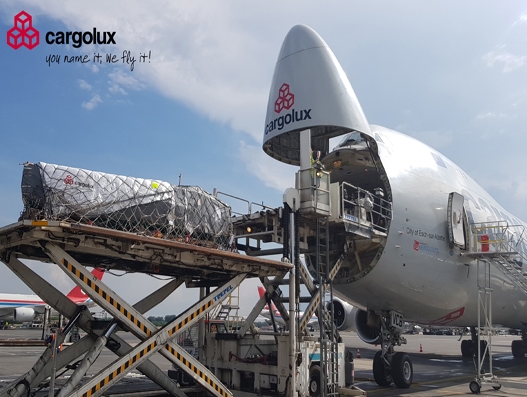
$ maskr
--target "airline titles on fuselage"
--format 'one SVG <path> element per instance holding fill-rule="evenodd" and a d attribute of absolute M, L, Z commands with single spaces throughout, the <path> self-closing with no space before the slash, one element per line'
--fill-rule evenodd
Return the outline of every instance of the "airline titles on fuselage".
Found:
<path fill-rule="evenodd" d="M 446 241 L 446 240 L 445 236 L 437 234 L 438 233 L 430 233 L 426 231 L 419 229 L 413 229 L 407 226 L 406 230 L 406 234 L 413 236 L 426 238 L 433 239 L 441 241 Z"/>

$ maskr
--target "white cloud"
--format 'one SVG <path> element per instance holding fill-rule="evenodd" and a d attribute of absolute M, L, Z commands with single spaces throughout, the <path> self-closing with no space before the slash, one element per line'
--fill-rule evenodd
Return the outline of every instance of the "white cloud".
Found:
<path fill-rule="evenodd" d="M 92 89 L 92 86 L 84 80 L 83 79 L 79 79 L 78 81 L 79 83 L 79 87 L 82 89 L 88 90 L 88 91 Z"/>
<path fill-rule="evenodd" d="M 496 51 L 492 51 L 484 55 L 482 59 L 490 67 L 494 67 L 495 64 L 503 66 L 503 73 L 508 73 L 513 71 L 521 67 L 525 64 L 527 60 L 527 56 L 517 56 L 505 51 L 505 46 L 500 46 Z"/>
<path fill-rule="evenodd" d="M 517 21 L 515 21 L 512 25 L 513 27 L 518 24 L 520 24 L 527 23 L 527 14 L 522 14 Z"/>
<path fill-rule="evenodd" d="M 122 69 L 115 69 L 113 73 L 109 73 L 108 76 L 111 80 L 110 85 L 119 85 L 124 86 L 130 89 L 137 90 L 141 90 L 146 88 L 146 85 L 141 82 L 129 74 L 125 73 Z"/>
<path fill-rule="evenodd" d="M 95 73 L 97 73 L 99 70 L 98 66 L 94 64 L 93 64 L 89 66 L 91 70 Z"/>
<path fill-rule="evenodd" d="M 127 95 L 127 93 L 124 89 L 114 82 L 112 81 L 107 82 L 109 83 L 110 87 L 109 86 L 109 91 L 114 94 L 118 94 Z"/>
<path fill-rule="evenodd" d="M 90 101 L 86 102 L 83 102 L 81 106 L 88 110 L 93 110 L 98 104 L 103 102 L 99 95 L 97 94 L 93 96 Z"/>
<path fill-rule="evenodd" d="M 506 115 L 502 113 L 492 112 L 487 112 L 485 113 L 479 113 L 475 118 L 475 120 L 487 120 L 498 119 L 502 119 L 507 117 Z"/>
<path fill-rule="evenodd" d="M 239 148 L 239 151 L 242 162 L 244 163 L 250 172 L 256 176 L 268 187 L 276 189 L 281 192 L 284 192 L 286 188 L 294 186 L 294 175 L 298 168 L 280 162 L 272 158 L 263 152 L 262 147 L 253 146 L 241 140 Z"/>

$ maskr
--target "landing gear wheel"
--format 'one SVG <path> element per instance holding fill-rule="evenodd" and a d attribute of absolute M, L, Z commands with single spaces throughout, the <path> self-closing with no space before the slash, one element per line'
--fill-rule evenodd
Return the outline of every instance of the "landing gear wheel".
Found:
<path fill-rule="evenodd" d="M 501 389 L 501 385 L 494 385 L 496 386 L 492 386 L 494 390 L 496 390 L 497 391 Z"/>
<path fill-rule="evenodd" d="M 512 353 L 515 359 L 521 359 L 525 357 L 525 348 L 524 344 L 522 340 L 513 340 L 511 346 Z"/>
<path fill-rule="evenodd" d="M 392 374 L 390 368 L 386 365 L 384 361 L 381 357 L 382 352 L 378 351 L 375 355 L 373 361 L 373 372 L 374 378 L 377 384 L 381 386 L 389 386 L 392 382 Z"/>
<path fill-rule="evenodd" d="M 397 352 L 394 356 L 392 360 L 391 371 L 394 383 L 399 388 L 408 388 L 411 386 L 413 378 L 413 366 L 409 357 L 406 353 L 402 352 Z"/>
<path fill-rule="evenodd" d="M 474 381 L 472 381 L 469 386 L 470 390 L 473 394 L 480 394 L 480 386 L 478 382 Z"/>
<path fill-rule="evenodd" d="M 313 365 L 310 370 L 309 375 L 310 375 L 309 380 L 309 393 L 311 397 L 317 397 L 320 395 L 321 387 L 321 368 L 317 365 Z"/>

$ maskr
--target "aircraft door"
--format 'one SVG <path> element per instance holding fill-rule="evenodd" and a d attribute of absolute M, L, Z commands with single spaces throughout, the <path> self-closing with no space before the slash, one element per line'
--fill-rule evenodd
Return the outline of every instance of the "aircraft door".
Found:
<path fill-rule="evenodd" d="M 464 197 L 460 194 L 452 191 L 449 196 L 447 212 L 448 222 L 447 220 L 449 241 L 451 248 L 455 246 L 466 250 L 465 222 L 466 216 L 464 208 Z"/>

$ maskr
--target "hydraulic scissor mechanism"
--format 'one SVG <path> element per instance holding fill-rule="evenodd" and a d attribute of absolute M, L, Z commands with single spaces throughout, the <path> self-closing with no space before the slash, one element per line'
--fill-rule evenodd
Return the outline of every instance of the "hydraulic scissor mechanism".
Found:
<path fill-rule="evenodd" d="M 393 381 L 398 388 L 406 388 L 410 387 L 413 377 L 413 367 L 410 358 L 405 352 L 394 352 L 394 346 L 400 346 L 407 343 L 406 339 L 402 336 L 403 328 L 403 318 L 401 314 L 395 311 L 384 311 L 380 313 L 376 313 L 368 310 L 367 317 L 368 326 L 374 329 L 379 329 L 379 343 L 382 349 L 375 354 L 373 362 L 373 372 L 376 383 L 382 386 L 389 386 Z"/>
<path fill-rule="evenodd" d="M 126 374 L 157 351 L 174 364 L 176 364 L 210 392 L 219 397 L 232 396 L 231 392 L 205 367 L 176 344 L 172 340 L 175 336 L 197 322 L 199 318 L 217 305 L 235 289 L 245 277 L 242 273 L 210 294 L 160 330 L 153 325 L 139 312 L 128 304 L 100 281 L 91 277 L 89 272 L 73 258 L 60 248 L 48 242 L 44 248 L 54 260 L 75 281 L 89 294 L 91 298 L 131 332 L 144 341 L 103 370 L 84 385 L 69 395 L 76 396 L 89 397 L 93 395 L 99 395 Z"/>
<path fill-rule="evenodd" d="M 59 247 L 51 243 L 46 243 L 44 249 L 48 254 L 93 300 L 114 317 L 121 327 L 126 329 L 144 341 L 135 347 L 131 348 L 112 364 L 102 370 L 87 383 L 74 390 L 91 363 L 111 336 L 115 348 L 120 348 L 120 341 L 115 339 L 112 334 L 116 327 L 113 323 L 100 337 L 86 347 L 90 359 L 83 362 L 59 395 L 90 397 L 99 395 L 133 369 L 146 362 L 151 355 L 158 351 L 170 361 L 180 367 L 211 393 L 219 397 L 227 397 L 232 396 L 231 392 L 207 369 L 172 340 L 175 336 L 197 322 L 201 317 L 223 301 L 241 282 L 246 277 L 242 273 L 220 287 L 183 313 L 165 327 L 159 330 L 144 317 L 140 311 L 127 303 L 93 275 L 72 257 Z M 9 396 L 21 396 L 30 388 L 36 377 L 44 368 L 52 356 L 52 348 L 48 348 L 26 377 L 17 382 L 12 388 L 6 388 Z M 62 343 L 65 334 L 58 333 L 58 343 Z M 144 307 L 149 306 L 143 301 L 137 305 Z M 185 395 L 179 391 L 170 390 L 177 395 Z M 11 262 L 20 262 L 16 259 Z"/>
<path fill-rule="evenodd" d="M 87 335 L 67 348 L 57 355 L 52 355 L 52 346 L 45 350 L 30 371 L 18 378 L 2 390 L 0 396 L 25 396 L 30 390 L 35 388 L 47 378 L 53 377 L 53 369 L 62 369 L 79 357 L 103 342 L 101 338 L 102 330 L 93 329 L 91 325 L 99 323 L 94 321 L 89 311 L 81 309 L 74 303 L 14 256 L 10 255 L 1 260 L 34 291 L 38 291 L 41 297 L 64 317 L 72 319 L 62 332 L 57 333 L 56 339 L 58 346 L 62 343 L 70 325 L 77 326 L 85 331 Z M 151 379 L 168 392 L 181 397 L 186 396 L 169 377 L 155 365 L 148 360 L 137 366 L 138 370 Z M 180 285 L 183 281 L 174 280 L 137 303 L 134 307 L 142 313 L 146 312 L 163 300 Z M 105 345 L 116 354 L 121 357 L 132 349 L 129 344 L 113 333 Z M 90 357 L 94 357 L 97 353 L 93 353 Z M 82 368 L 82 365 L 76 368 Z"/>
<path fill-rule="evenodd" d="M 186 397 L 185 391 L 163 371 L 149 360 L 157 352 L 195 381 L 195 386 L 216 397 L 229 397 L 233 394 L 208 368 L 176 343 L 177 337 L 190 330 L 192 326 L 222 304 L 246 277 L 283 276 L 292 266 L 287 263 L 251 257 L 208 247 L 204 247 L 85 225 L 59 222 L 25 220 L 3 229 L 0 233 L 0 260 L 7 266 L 51 307 L 70 321 L 64 330 L 56 330 L 54 340 L 29 371 L 1 390 L 0 397 L 21 397 L 31 393 L 38 387 L 54 388 L 55 377 L 64 369 L 74 371 L 56 395 L 61 396 L 99 396 L 130 371 L 136 369 L 155 382 L 171 395 Z M 148 274 L 154 273 L 174 277 L 171 281 L 133 305 L 129 304 L 101 281 L 100 271 L 92 274 L 85 266 L 124 271 L 138 271 Z M 88 310 L 84 310 L 24 264 L 20 259 L 28 259 L 53 263 L 66 273 L 86 295 L 86 302 L 95 302 L 113 318 L 111 322 L 94 319 Z M 190 287 L 203 286 L 200 301 L 191 306 L 160 330 L 146 319 L 144 314 L 162 302 L 183 283 Z M 84 383 L 86 373 L 97 359 L 104 347 L 116 354 L 116 360 Z M 56 355 L 54 345 L 60 346 L 70 328 L 81 329 L 86 332 L 86 336 L 76 340 Z M 134 348 L 115 333 L 120 330 L 131 332 L 141 340 Z M 209 293 L 206 288 L 217 288 Z"/>

